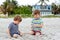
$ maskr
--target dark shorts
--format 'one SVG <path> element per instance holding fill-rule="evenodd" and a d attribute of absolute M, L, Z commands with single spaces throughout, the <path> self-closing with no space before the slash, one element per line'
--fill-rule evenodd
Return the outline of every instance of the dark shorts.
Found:
<path fill-rule="evenodd" d="M 20 33 L 10 33 L 10 34 L 12 38 L 14 34 L 16 34 L 20 35 Z"/>
<path fill-rule="evenodd" d="M 39 32 L 41 36 L 41 31 L 36 31 L 32 30 L 34 33 L 31 35 L 36 35 L 37 32 Z"/>

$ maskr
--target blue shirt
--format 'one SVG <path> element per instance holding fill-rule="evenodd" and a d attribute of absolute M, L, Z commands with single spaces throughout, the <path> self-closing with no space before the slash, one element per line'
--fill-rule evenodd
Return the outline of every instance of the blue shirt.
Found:
<path fill-rule="evenodd" d="M 11 23 L 10 23 L 8 27 L 11 34 L 18 33 L 19 33 L 18 26 L 19 25 L 13 23 L 13 22 Z"/>

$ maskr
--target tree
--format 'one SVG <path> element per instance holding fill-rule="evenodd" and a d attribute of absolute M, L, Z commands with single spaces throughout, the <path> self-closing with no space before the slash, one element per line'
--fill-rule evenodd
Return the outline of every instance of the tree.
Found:
<path fill-rule="evenodd" d="M 58 14 L 58 6 L 54 3 L 52 3 L 52 12 L 54 15 Z"/>
<path fill-rule="evenodd" d="M 2 3 L 4 4 L 0 6 L 2 6 L 2 10 L 5 15 L 7 11 L 8 2 L 7 1 Z"/>
<path fill-rule="evenodd" d="M 17 1 L 16 0 L 12 0 L 11 2 L 10 0 L 9 6 L 7 8 L 9 15 L 14 14 L 13 11 L 15 9 L 18 7 Z"/>
<path fill-rule="evenodd" d="M 16 0 L 7 0 L 3 3 L 2 7 L 2 11 L 3 9 L 4 14 L 8 13 L 8 16 L 14 14 L 12 15 L 17 14 L 24 14 L 24 15 L 28 14 L 28 15 L 32 13 L 32 6 L 28 5 L 29 6 L 18 6 L 18 4 Z"/>
<path fill-rule="evenodd" d="M 15 14 L 31 14 L 32 12 L 32 7 L 30 6 L 19 6 L 18 8 L 14 9 Z"/>
<path fill-rule="evenodd" d="M 59 5 L 57 10 L 60 15 L 60 5 Z"/>
<path fill-rule="evenodd" d="M 13 10 L 17 7 L 17 1 L 13 0 L 12 1 L 8 0 L 4 1 L 6 2 L 3 2 L 2 8 L 3 6 L 2 10 L 4 13 L 4 14 L 8 13 L 8 15 L 13 14 L 13 12 L 12 14 Z"/>

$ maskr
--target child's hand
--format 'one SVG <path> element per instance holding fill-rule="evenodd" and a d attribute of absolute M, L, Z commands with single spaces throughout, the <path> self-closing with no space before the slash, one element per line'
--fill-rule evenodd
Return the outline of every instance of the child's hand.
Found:
<path fill-rule="evenodd" d="M 40 25 L 39 24 L 35 24 L 32 26 L 36 27 L 40 27 Z"/>
<path fill-rule="evenodd" d="M 23 35 L 25 33 L 21 32 L 20 35 Z"/>
<path fill-rule="evenodd" d="M 41 24 L 35 24 L 32 26 L 36 27 L 40 27 L 41 29 L 43 25 Z"/>
<path fill-rule="evenodd" d="M 33 24 L 34 27 L 38 25 L 37 24 Z"/>

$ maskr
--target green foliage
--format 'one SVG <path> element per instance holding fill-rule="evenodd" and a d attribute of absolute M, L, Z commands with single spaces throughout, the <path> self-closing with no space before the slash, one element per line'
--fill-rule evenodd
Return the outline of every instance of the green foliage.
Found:
<path fill-rule="evenodd" d="M 52 13 L 55 15 L 60 13 L 60 6 L 59 6 L 54 3 L 52 3 Z"/>
<path fill-rule="evenodd" d="M 18 4 L 16 0 L 11 0 L 13 1 L 7 0 L 3 3 L 3 11 L 5 15 L 8 11 L 8 15 L 14 15 L 19 14 L 23 15 L 24 14 L 26 16 L 28 16 L 32 13 L 32 7 L 28 5 L 29 6 L 18 6 Z M 29 14 L 29 15 L 28 15 L 28 14 Z"/>
<path fill-rule="evenodd" d="M 32 12 L 32 8 L 28 6 L 18 6 L 20 7 L 16 8 L 13 10 L 14 14 L 26 14 L 24 15 L 28 14 L 31 14 Z"/>

